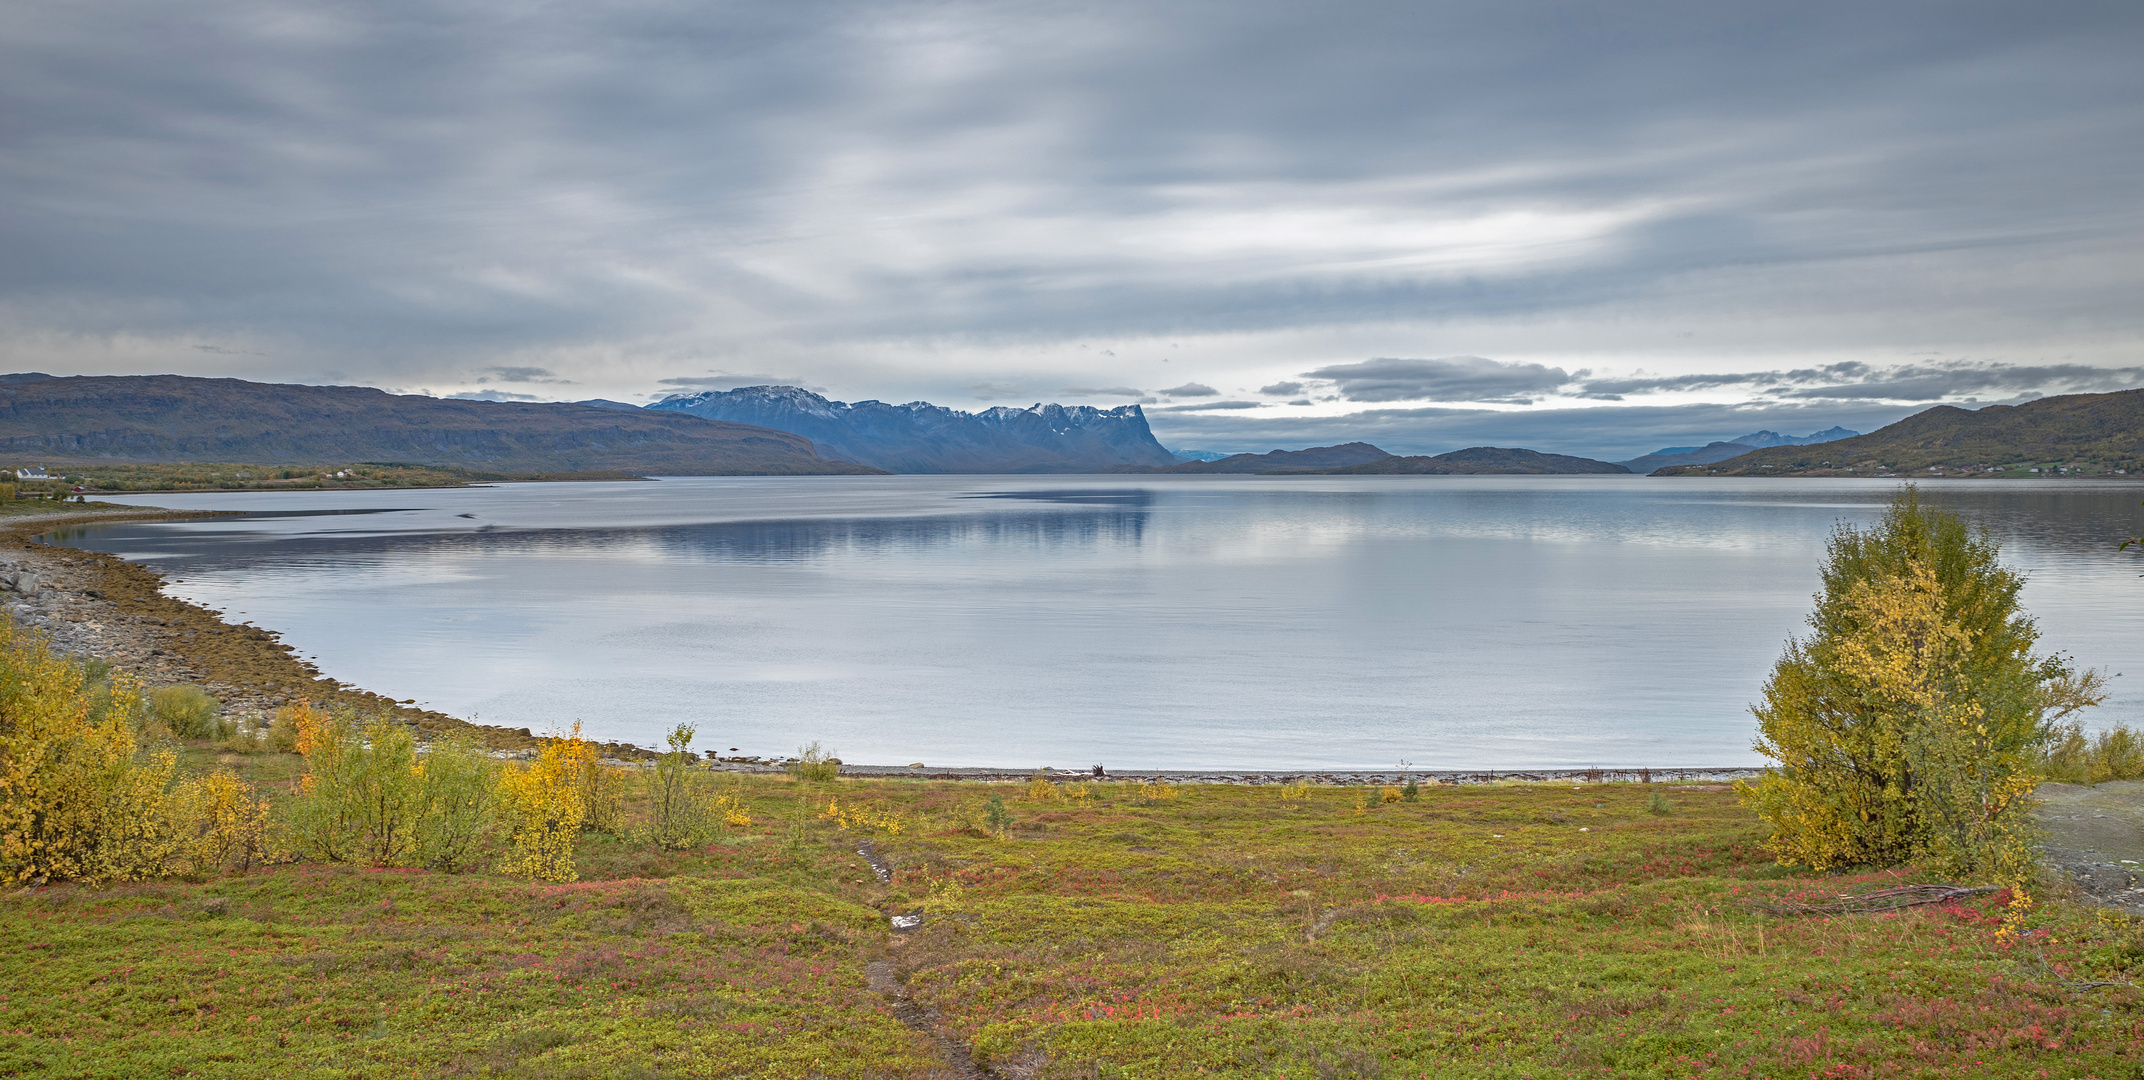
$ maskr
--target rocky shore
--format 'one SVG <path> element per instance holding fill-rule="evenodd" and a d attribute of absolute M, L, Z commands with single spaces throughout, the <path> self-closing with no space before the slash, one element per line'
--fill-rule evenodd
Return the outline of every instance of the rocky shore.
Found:
<path fill-rule="evenodd" d="M 0 520 L 0 609 L 20 627 L 45 637 L 57 652 L 102 661 L 150 686 L 197 683 L 222 702 L 227 716 L 243 718 L 271 715 L 278 707 L 300 701 L 386 716 L 417 729 L 424 738 L 455 731 L 471 732 L 496 750 L 532 749 L 539 741 L 529 730 L 478 725 L 341 683 L 301 659 L 271 631 L 243 623 L 228 623 L 215 612 L 163 594 L 163 574 L 111 555 L 41 544 L 34 538 L 66 525 L 120 521 L 165 520 L 220 516 L 214 513 L 129 508 L 16 516 Z M 624 744 L 604 744 L 605 754 L 622 759 L 642 758 L 649 752 Z"/>

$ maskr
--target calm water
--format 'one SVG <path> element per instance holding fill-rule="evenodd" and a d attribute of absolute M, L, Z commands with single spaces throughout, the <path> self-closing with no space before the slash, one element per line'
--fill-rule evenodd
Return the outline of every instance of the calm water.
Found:
<path fill-rule="evenodd" d="M 1142 479 L 985 477 L 680 478 L 653 483 L 516 485 L 443 491 L 155 496 L 156 505 L 248 511 L 242 518 L 84 529 L 66 542 L 144 561 L 174 576 L 171 593 L 275 630 L 335 678 L 462 716 L 544 732 L 580 719 L 596 735 L 652 746 L 677 721 L 697 723 L 703 747 L 775 754 L 817 738 L 852 762 L 1153 767 L 1728 765 L 1751 762 L 1749 705 L 1786 637 L 1802 628 L 1826 536 L 1837 521 L 1871 521 L 1893 489 L 1891 482 L 1505 478 Z M 2136 719 L 2144 680 L 2144 560 L 2113 548 L 2144 521 L 2144 485 L 2054 481 L 1934 483 L 1928 494 L 1996 530 L 2012 563 L 2031 570 L 2027 599 L 2045 644 L 2124 677 L 2098 720 Z"/>

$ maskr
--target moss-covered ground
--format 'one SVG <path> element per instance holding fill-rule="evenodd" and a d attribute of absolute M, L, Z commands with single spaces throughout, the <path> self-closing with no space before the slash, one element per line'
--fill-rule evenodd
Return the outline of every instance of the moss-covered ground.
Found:
<path fill-rule="evenodd" d="M 809 785 L 766 776 L 736 778 L 756 821 L 696 850 L 663 854 L 624 838 L 588 837 L 576 884 L 292 864 L 200 881 L 14 891 L 0 901 L 0 1074 L 31 1076 L 853 1076 L 1244 1077 L 2135 1077 L 2144 1067 L 2144 1000 L 2129 983 L 2144 964 L 2144 931 L 2124 919 L 2047 897 L 2018 937 L 1999 936 L 1999 899 L 1871 916 L 1775 915 L 1763 903 L 1912 878 L 1906 873 L 1805 877 L 1770 864 L 1759 827 L 1728 790 L 1626 785 L 1433 787 L 1393 803 L 1366 789 L 1093 785 L 1031 798 L 1027 787 L 884 780 Z M 294 757 L 231 758 L 273 791 L 297 775 Z M 1001 837 L 979 827 L 993 793 L 1013 818 Z M 894 870 L 883 884 L 857 849 L 867 842 Z M 888 915 L 922 913 L 915 930 L 890 931 Z M 823 815 L 834 799 L 850 824 Z"/>

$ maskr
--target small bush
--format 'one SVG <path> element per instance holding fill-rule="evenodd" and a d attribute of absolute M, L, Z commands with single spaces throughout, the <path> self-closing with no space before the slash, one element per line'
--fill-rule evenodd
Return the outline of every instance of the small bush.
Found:
<path fill-rule="evenodd" d="M 301 705 L 283 712 L 274 730 L 292 729 L 298 751 L 306 756 L 308 770 L 289 815 L 292 840 L 303 854 L 322 862 L 361 861 L 376 867 L 419 865 L 450 872 L 469 866 L 494 820 L 498 769 L 480 747 L 466 739 L 441 740 L 420 761 L 410 729 L 385 718 L 361 724 L 350 713 L 330 714 Z"/>
<path fill-rule="evenodd" d="M 689 749 L 696 733 L 692 725 L 679 724 L 667 737 L 669 751 L 659 759 L 649 778 L 648 795 L 652 816 L 649 838 L 657 847 L 679 849 L 696 843 L 705 830 L 705 823 L 697 812 L 702 805 L 695 801 L 696 757 Z"/>
<path fill-rule="evenodd" d="M 19 635 L 11 622 L 0 619 L 0 879 L 12 882 L 137 880 L 186 870 L 189 863 L 188 835 L 194 823 L 190 802 L 175 790 L 176 756 L 168 751 L 140 752 L 137 741 L 138 690 L 125 677 L 92 678 L 102 674 L 54 655 L 40 638 Z"/>
<path fill-rule="evenodd" d="M 903 823 L 898 814 L 877 809 L 870 806 L 853 802 L 844 808 L 837 800 L 830 799 L 826 808 L 819 816 L 823 820 L 832 821 L 845 828 L 865 828 L 881 830 L 891 835 L 899 835 L 903 829 Z"/>
<path fill-rule="evenodd" d="M 319 861 L 334 862 L 362 859 L 374 866 L 399 866 L 410 850 L 414 820 L 420 811 L 413 739 L 405 727 L 381 721 L 361 725 L 351 713 L 327 713 L 306 707 L 294 714 L 299 752 L 306 756 L 308 769 L 291 812 L 294 839 L 305 854 Z"/>
<path fill-rule="evenodd" d="M 799 749 L 798 757 L 789 765 L 789 773 L 797 780 L 810 783 L 829 783 L 838 779 L 840 762 L 830 750 L 823 749 L 818 741 L 814 741 L 808 745 Z"/>
<path fill-rule="evenodd" d="M 501 872 L 557 882 L 574 881 L 578 875 L 573 863 L 574 846 L 586 815 L 583 758 L 590 755 L 586 742 L 578 738 L 578 726 L 573 737 L 548 740 L 535 761 L 505 770 L 497 786 L 500 806 L 509 834 L 510 851 L 500 865 Z"/>
<path fill-rule="evenodd" d="M 982 823 L 986 830 L 1001 840 L 1005 837 L 1015 820 L 1006 807 L 1000 794 L 992 793 L 985 804 Z"/>
<path fill-rule="evenodd" d="M 2144 777 L 2144 737 L 2123 723 L 2093 734 L 2087 734 L 2080 722 L 2074 722 L 2056 729 L 2042 750 L 2037 772 L 2045 779 L 2077 784 L 2095 784 L 2111 780 L 2123 780 Z"/>
<path fill-rule="evenodd" d="M 1673 813 L 1673 806 L 1658 789 L 1652 789 L 1649 793 L 1647 812 L 1656 815 L 1667 815 Z"/>
<path fill-rule="evenodd" d="M 259 722 L 226 721 L 221 721 L 217 748 L 223 751 L 248 755 L 263 753 L 268 747 L 266 728 Z"/>
<path fill-rule="evenodd" d="M 1054 801 L 1057 795 L 1056 786 L 1049 780 L 1046 769 L 1037 769 L 1027 782 L 1025 796 L 1029 801 L 1042 802 Z"/>
<path fill-rule="evenodd" d="M 193 740 L 213 739 L 219 735 L 220 702 L 200 687 L 187 684 L 161 687 L 151 691 L 146 702 L 149 715 L 160 721 L 178 738 Z"/>
<path fill-rule="evenodd" d="M 278 709 L 273 720 L 266 730 L 267 746 L 277 753 L 298 753 L 298 727 L 296 719 L 299 711 L 310 707 L 304 703 L 288 705 Z"/>
<path fill-rule="evenodd" d="M 1150 805 L 1175 799 L 1178 795 L 1177 789 L 1172 785 L 1158 781 L 1149 782 L 1141 781 L 1132 785 L 1134 797 L 1142 803 Z"/>
<path fill-rule="evenodd" d="M 420 811 L 414 820 L 413 857 L 418 865 L 444 872 L 457 872 L 471 865 L 482 842 L 492 829 L 496 814 L 499 766 L 473 738 L 463 735 L 436 740 L 418 765 Z"/>
<path fill-rule="evenodd" d="M 196 868 L 234 866 L 243 870 L 275 861 L 271 847 L 271 820 L 269 806 L 250 785 L 228 770 L 222 770 L 181 786 L 180 797 L 189 808 L 196 828 L 195 850 L 192 860 Z"/>

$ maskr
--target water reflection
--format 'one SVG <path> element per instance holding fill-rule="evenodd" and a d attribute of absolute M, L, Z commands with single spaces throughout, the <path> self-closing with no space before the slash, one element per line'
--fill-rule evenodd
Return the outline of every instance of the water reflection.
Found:
<path fill-rule="evenodd" d="M 1641 478 L 709 478 L 634 485 L 520 485 L 499 488 L 163 501 L 253 511 L 242 517 L 71 530 L 68 540 L 175 570 L 174 592 L 279 630 L 333 677 L 464 715 L 541 730 L 584 720 L 600 736 L 654 744 L 669 724 L 688 719 L 724 745 L 778 753 L 819 738 L 855 760 L 941 763 L 1322 766 L 1728 765 L 1751 761 L 1749 705 L 1786 637 L 1802 631 L 1825 541 L 1836 523 L 1873 521 L 1896 486 L 1864 482 L 1652 481 Z M 1988 526 L 2030 578 L 2024 599 L 2054 648 L 2085 665 L 2144 672 L 2141 556 L 2114 551 L 2142 518 L 2137 484 L 1929 484 L 1925 496 Z M 2108 719 L 2144 713 L 2144 686 L 2117 677 Z"/>
<path fill-rule="evenodd" d="M 1044 550 L 1139 545 L 1147 527 L 1146 500 L 1132 500 L 1128 507 L 1051 513 L 1015 512 L 929 517 L 730 522 L 654 527 L 528 529 L 486 523 L 458 529 L 427 527 L 365 531 L 302 531 L 245 527 L 245 522 L 279 522 L 342 514 L 395 514 L 395 510 L 315 511 L 297 514 L 256 514 L 220 519 L 217 531 L 173 527 L 171 523 L 128 523 L 55 529 L 46 542 L 151 561 L 168 570 L 257 572 L 280 567 L 319 566 L 339 560 L 374 561 L 432 555 L 507 557 L 535 553 L 605 555 L 653 550 L 685 558 L 749 562 L 809 561 L 840 551 L 880 554 L 980 547 Z"/>

